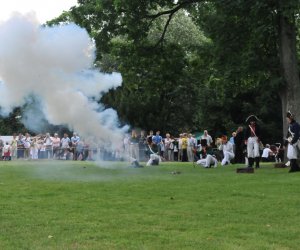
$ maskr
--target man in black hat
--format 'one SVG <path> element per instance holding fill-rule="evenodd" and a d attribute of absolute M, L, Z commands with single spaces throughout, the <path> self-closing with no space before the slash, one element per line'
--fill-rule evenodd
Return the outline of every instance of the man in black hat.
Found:
<path fill-rule="evenodd" d="M 293 114 L 289 111 L 287 113 L 287 120 L 289 124 L 288 132 L 287 137 L 287 143 L 288 141 L 287 150 L 287 156 L 290 161 L 290 165 L 291 167 L 289 172 L 295 172 L 300 171 L 300 169 L 297 163 L 298 153 L 297 147 L 299 138 L 300 136 L 300 125 L 296 122 Z"/>
<path fill-rule="evenodd" d="M 247 125 L 246 129 L 246 133 L 245 135 L 247 147 L 248 167 L 252 168 L 255 160 L 255 168 L 259 168 L 260 155 L 259 148 L 260 138 L 261 134 L 260 131 L 260 127 L 257 123 L 258 119 L 255 115 L 250 115 L 246 120 Z"/>

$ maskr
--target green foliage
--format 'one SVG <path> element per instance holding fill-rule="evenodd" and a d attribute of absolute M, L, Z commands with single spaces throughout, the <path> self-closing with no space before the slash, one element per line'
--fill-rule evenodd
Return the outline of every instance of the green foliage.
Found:
<path fill-rule="evenodd" d="M 277 141 L 282 137 L 281 104 L 279 94 L 284 86 L 278 53 L 279 44 L 278 29 L 278 14 L 282 13 L 292 20 L 299 11 L 299 1 L 295 0 L 286 2 L 274 0 L 268 1 L 212 1 L 171 1 L 85 0 L 80 0 L 79 6 L 72 8 L 68 15 L 64 12 L 61 21 L 73 21 L 85 28 L 95 40 L 97 48 L 97 65 L 107 72 L 118 71 L 122 73 L 123 85 L 115 91 L 111 91 L 102 99 L 108 107 L 114 107 L 118 112 L 123 122 L 146 129 L 159 129 L 176 133 L 184 129 L 193 131 L 208 128 L 216 133 L 229 133 L 239 125 L 244 123 L 244 118 L 253 112 L 264 121 L 266 141 Z M 296 19 L 299 28 L 299 19 Z"/>
<path fill-rule="evenodd" d="M 27 130 L 26 129 L 22 123 L 20 121 L 19 117 L 21 113 L 21 109 L 20 108 L 16 108 L 6 117 L 0 116 L 0 135 L 12 135 L 15 133 L 23 133 Z"/>
<path fill-rule="evenodd" d="M 177 132 L 179 128 L 186 129 L 192 129 L 193 120 L 193 113 L 196 112 L 197 106 L 193 106 L 197 93 L 197 89 L 193 82 L 189 82 L 189 77 L 185 69 L 187 65 L 185 58 L 184 51 L 174 44 L 167 46 L 162 50 L 153 48 L 148 50 L 143 49 L 137 50 L 132 46 L 119 42 L 114 44 L 114 53 L 120 56 L 118 70 L 122 73 L 123 79 L 123 85 L 118 90 L 107 95 L 101 100 L 107 103 L 115 103 L 113 107 L 117 109 L 122 119 L 123 120 L 138 127 L 149 129 L 160 129 L 163 131 L 170 131 L 173 133 Z"/>

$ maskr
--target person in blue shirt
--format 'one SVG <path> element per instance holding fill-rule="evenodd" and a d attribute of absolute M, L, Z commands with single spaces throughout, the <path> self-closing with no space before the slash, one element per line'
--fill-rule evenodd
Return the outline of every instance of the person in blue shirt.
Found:
<path fill-rule="evenodd" d="M 154 145 L 155 144 L 157 146 L 159 154 L 161 153 L 162 136 L 161 138 L 160 134 L 160 131 L 157 131 L 155 136 L 152 137 L 152 141 Z"/>

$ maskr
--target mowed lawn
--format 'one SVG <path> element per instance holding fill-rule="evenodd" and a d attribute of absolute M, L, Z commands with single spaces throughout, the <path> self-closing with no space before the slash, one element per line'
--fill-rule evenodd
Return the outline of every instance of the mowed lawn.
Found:
<path fill-rule="evenodd" d="M 190 163 L 164 163 L 159 166 L 132 168 L 128 163 L 104 162 L 97 164 L 93 162 L 55 161 L 13 161 L 0 163 L 0 249 L 157 249 L 300 249 L 300 173 L 288 173 L 288 169 L 276 169 L 270 164 L 264 165 L 253 174 L 237 174 L 235 170 L 239 165 L 206 169 L 195 167 Z"/>

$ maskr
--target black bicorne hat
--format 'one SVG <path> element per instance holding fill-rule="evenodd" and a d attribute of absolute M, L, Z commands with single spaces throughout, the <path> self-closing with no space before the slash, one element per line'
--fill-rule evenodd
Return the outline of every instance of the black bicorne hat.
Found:
<path fill-rule="evenodd" d="M 286 115 L 287 118 L 294 119 L 294 114 L 289 110 Z"/>
<path fill-rule="evenodd" d="M 249 122 L 255 121 L 256 122 L 260 120 L 254 115 L 251 115 L 246 118 L 246 123 L 251 123 Z"/>

